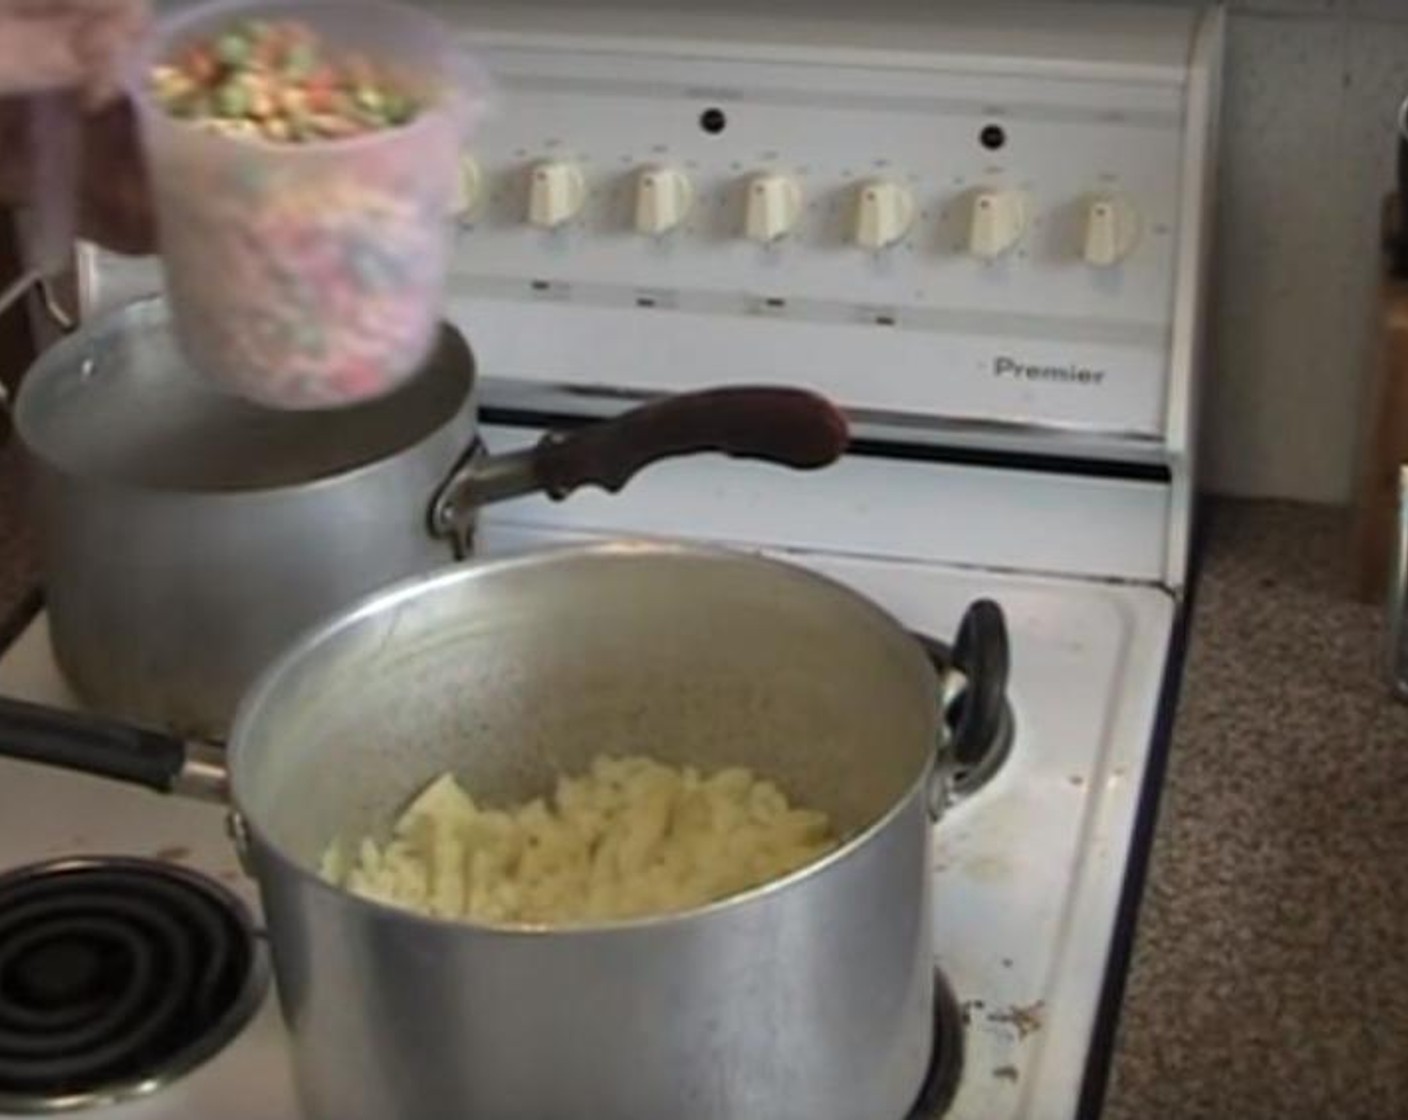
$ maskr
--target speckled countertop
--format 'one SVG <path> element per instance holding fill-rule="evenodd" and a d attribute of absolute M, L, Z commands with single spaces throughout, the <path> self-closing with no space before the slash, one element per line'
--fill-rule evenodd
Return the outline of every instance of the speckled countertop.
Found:
<path fill-rule="evenodd" d="M 1393 1120 L 1408 1116 L 1408 706 L 1389 701 L 1379 675 L 1382 630 L 1380 610 L 1350 601 L 1344 591 L 1349 516 L 1332 509 L 1266 503 L 1212 504 L 1185 677 L 1106 1111 L 1107 1120 Z"/>
<path fill-rule="evenodd" d="M 1408 1116 L 1408 706 L 1391 703 L 1379 679 L 1380 614 L 1343 594 L 1347 517 L 1335 510 L 1275 503 L 1215 502 L 1209 505 L 1206 544 L 1184 685 L 1106 1107 L 1107 1120 L 1392 1120 Z M 13 613 L 35 586 L 34 541 L 19 510 L 12 448 L 0 447 L 0 620 Z"/>

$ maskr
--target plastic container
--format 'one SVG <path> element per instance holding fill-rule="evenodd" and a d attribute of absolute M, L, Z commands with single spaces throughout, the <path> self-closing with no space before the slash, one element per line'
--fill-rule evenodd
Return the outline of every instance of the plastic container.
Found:
<path fill-rule="evenodd" d="M 149 165 L 174 333 L 190 364 L 215 384 L 246 399 L 281 410 L 343 407 L 383 395 L 410 378 L 430 350 L 441 314 L 453 234 L 451 217 L 462 150 L 485 108 L 489 86 L 477 61 L 456 50 L 452 33 L 434 17 L 408 7 L 371 0 L 225 1 L 191 8 L 160 23 L 130 68 L 127 82 L 139 115 Z M 314 30 L 328 51 L 355 51 L 391 71 L 425 106 L 404 125 L 346 138 L 289 143 L 214 133 L 171 115 L 150 90 L 150 72 L 193 43 L 207 41 L 246 19 L 294 20 Z"/>

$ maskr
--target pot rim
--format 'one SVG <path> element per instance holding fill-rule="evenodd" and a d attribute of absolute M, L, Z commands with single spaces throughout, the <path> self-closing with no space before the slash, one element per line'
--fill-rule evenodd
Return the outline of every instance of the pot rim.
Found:
<path fill-rule="evenodd" d="M 230 808 L 254 845 L 273 859 L 284 873 L 290 873 L 346 904 L 375 916 L 400 918 L 435 928 L 467 932 L 481 937 L 516 938 L 550 935 L 585 937 L 656 930 L 699 920 L 757 903 L 799 886 L 858 853 L 914 805 L 926 823 L 926 841 L 933 828 L 927 796 L 940 751 L 941 716 L 939 693 L 932 664 L 899 621 L 885 608 L 836 579 L 801 566 L 756 553 L 715 545 L 623 537 L 599 542 L 571 544 L 489 559 L 464 561 L 394 583 L 362 599 L 309 629 L 264 669 L 238 705 L 226 745 Z M 505 570 L 572 563 L 589 556 L 631 554 L 696 558 L 768 568 L 833 595 L 841 594 L 913 647 L 910 665 L 917 684 L 927 682 L 934 692 L 932 739 L 934 746 L 902 795 L 882 814 L 821 857 L 746 890 L 687 910 L 622 919 L 568 924 L 493 923 L 433 916 L 371 899 L 331 883 L 276 844 L 244 806 L 241 796 L 247 744 L 265 709 L 289 672 L 320 646 L 347 627 L 446 586 Z"/>
<path fill-rule="evenodd" d="M 440 421 L 414 439 L 381 456 L 304 479 L 271 485 L 218 489 L 145 483 L 76 469 L 51 454 L 33 434 L 32 403 L 42 384 L 64 377 L 63 369 L 78 367 L 89 353 L 85 348 L 100 345 L 105 337 L 131 328 L 134 319 L 144 326 L 169 327 L 172 313 L 166 296 L 154 293 L 102 311 L 40 353 L 28 366 L 11 407 L 12 427 L 26 455 L 65 480 L 102 493 L 150 499 L 192 499 L 233 504 L 303 495 L 346 484 L 353 484 L 419 453 L 428 443 L 451 433 L 468 413 L 471 426 L 456 454 L 462 454 L 478 430 L 478 365 L 470 342 L 452 321 L 441 319 L 439 330 L 449 329 L 468 353 L 470 361 L 465 387 L 456 405 Z M 381 398 L 366 405 L 371 409 L 388 398 Z"/>

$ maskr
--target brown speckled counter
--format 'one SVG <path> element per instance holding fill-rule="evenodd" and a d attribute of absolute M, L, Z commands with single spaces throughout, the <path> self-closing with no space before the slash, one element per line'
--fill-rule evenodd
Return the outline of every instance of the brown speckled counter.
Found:
<path fill-rule="evenodd" d="M 1265 503 L 1213 503 L 1187 670 L 1105 1114 L 1111 1120 L 1392 1120 L 1408 1116 L 1408 707 L 1392 703 L 1379 679 L 1380 612 L 1346 600 L 1342 576 L 1349 517 L 1334 510 Z M 0 628 L 23 608 L 36 580 L 33 536 L 21 516 L 13 446 L 0 447 Z"/>
<path fill-rule="evenodd" d="M 1218 503 L 1212 507 L 1185 680 L 1105 1115 L 1110 1120 L 1391 1120 L 1408 1115 L 1408 707 L 1389 700 L 1379 674 L 1381 612 L 1346 599 L 1344 574 L 1349 517 L 1337 511 L 1280 504 Z"/>

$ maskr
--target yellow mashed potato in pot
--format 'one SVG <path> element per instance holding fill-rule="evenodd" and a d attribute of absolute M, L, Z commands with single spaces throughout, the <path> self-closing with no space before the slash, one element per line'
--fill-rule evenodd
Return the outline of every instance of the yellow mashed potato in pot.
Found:
<path fill-rule="evenodd" d="M 826 814 L 793 806 L 775 785 L 740 767 L 705 775 L 692 768 L 676 768 L 645 757 L 602 757 L 583 776 L 560 776 L 552 797 L 505 809 L 481 808 L 449 773 L 431 782 L 402 814 L 384 846 L 369 838 L 330 845 L 321 864 L 324 878 L 359 895 L 436 917 L 492 924 L 570 925 L 678 913 L 729 897 L 785 875 L 834 849 L 839 842 Z"/>

